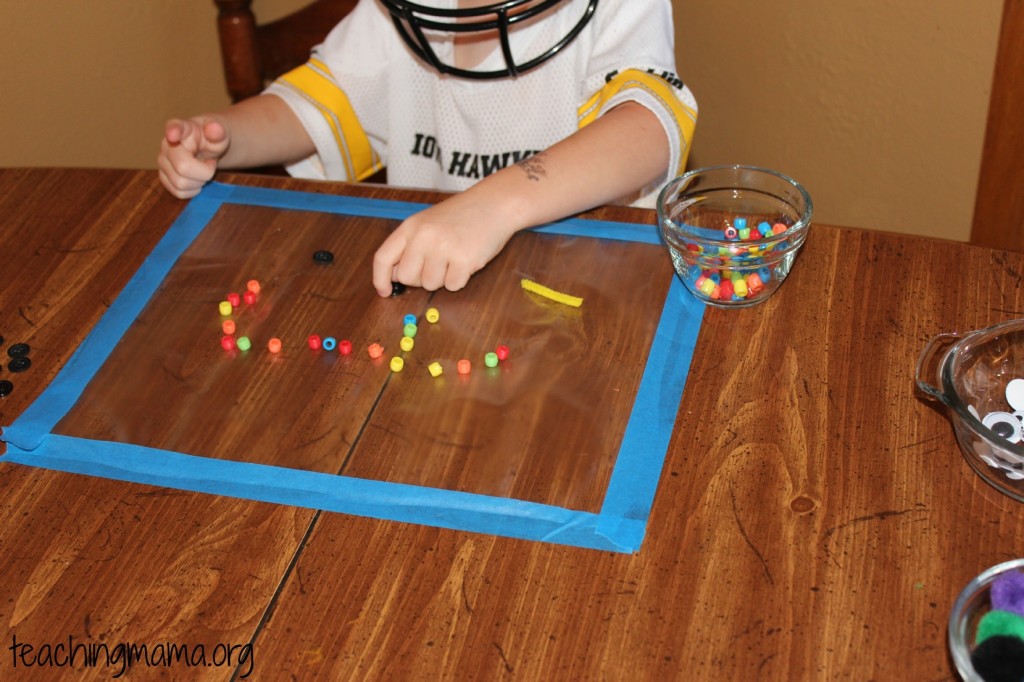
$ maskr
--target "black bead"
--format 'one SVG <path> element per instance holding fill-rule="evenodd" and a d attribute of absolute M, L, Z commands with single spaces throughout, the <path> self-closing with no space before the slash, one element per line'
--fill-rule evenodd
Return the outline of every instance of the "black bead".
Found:
<path fill-rule="evenodd" d="M 17 356 L 12 358 L 8 365 L 9 370 L 14 373 L 18 373 L 27 370 L 31 365 L 31 359 L 25 356 Z"/>
<path fill-rule="evenodd" d="M 8 355 L 13 358 L 27 355 L 30 351 L 30 346 L 25 343 L 18 343 L 8 347 Z"/>
<path fill-rule="evenodd" d="M 392 282 L 392 296 L 398 296 L 405 293 L 406 289 L 405 285 L 399 282 Z"/>
<path fill-rule="evenodd" d="M 334 259 L 334 255 L 331 251 L 325 250 L 318 250 L 313 254 L 313 258 L 315 262 L 323 264 L 328 264 L 332 263 Z"/>

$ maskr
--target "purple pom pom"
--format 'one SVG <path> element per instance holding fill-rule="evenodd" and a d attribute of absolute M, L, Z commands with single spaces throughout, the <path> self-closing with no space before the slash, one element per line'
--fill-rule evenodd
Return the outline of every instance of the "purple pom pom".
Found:
<path fill-rule="evenodd" d="M 990 600 L 993 609 L 1008 611 L 1018 615 L 1024 616 L 1024 573 L 1012 571 L 998 577 L 992 584 L 990 588 Z"/>

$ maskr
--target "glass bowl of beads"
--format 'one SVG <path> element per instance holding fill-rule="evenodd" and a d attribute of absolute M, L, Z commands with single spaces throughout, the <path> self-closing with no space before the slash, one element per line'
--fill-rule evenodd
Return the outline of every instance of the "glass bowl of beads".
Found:
<path fill-rule="evenodd" d="M 658 195 L 657 208 L 660 233 L 669 251 L 674 268 L 689 291 L 706 304 L 727 309 L 755 306 L 776 291 L 788 275 L 795 259 L 807 236 L 813 210 L 811 198 L 800 184 L 778 172 L 753 166 L 733 165 L 695 169 L 669 182 Z"/>
<path fill-rule="evenodd" d="M 948 407 L 955 434 L 965 459 L 981 478 L 1008 496 L 1024 502 L 1024 384 L 1024 318 L 1005 322 L 980 330 L 963 333 L 955 332 L 939 334 L 928 343 L 919 359 L 916 371 L 916 385 L 930 397 L 940 401 Z"/>
<path fill-rule="evenodd" d="M 965 682 L 993 682 L 1010 679 L 1019 681 L 1024 679 L 1024 559 L 1014 559 L 989 568 L 972 579 L 958 596 L 950 615 L 947 634 L 950 653 L 957 671 Z"/>

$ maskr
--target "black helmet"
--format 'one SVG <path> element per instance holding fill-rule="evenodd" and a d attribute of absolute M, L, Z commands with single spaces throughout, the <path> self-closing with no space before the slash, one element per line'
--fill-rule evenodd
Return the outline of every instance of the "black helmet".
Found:
<path fill-rule="evenodd" d="M 420 3 L 401 0 L 380 0 L 392 15 L 396 27 L 403 39 L 418 56 L 442 73 L 464 78 L 489 79 L 519 75 L 539 65 L 553 56 L 576 37 L 592 17 L 599 0 L 589 0 L 580 18 L 568 32 L 540 50 L 539 54 L 528 56 L 521 62 L 513 55 L 509 37 L 510 30 L 519 24 L 555 11 L 565 0 L 504 0 L 492 2 L 481 7 L 464 9 L 431 7 Z M 486 71 L 459 68 L 441 61 L 431 46 L 425 30 L 467 34 L 496 31 L 506 68 L 500 70 Z"/>

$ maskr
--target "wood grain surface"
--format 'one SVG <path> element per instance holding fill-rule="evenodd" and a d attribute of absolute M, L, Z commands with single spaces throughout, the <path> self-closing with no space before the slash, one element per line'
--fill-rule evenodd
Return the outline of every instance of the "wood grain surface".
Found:
<path fill-rule="evenodd" d="M 247 665 L 133 667 L 129 679 L 682 680 L 956 679 L 946 647 L 946 620 L 958 592 L 977 572 L 1024 551 L 1022 507 L 979 480 L 960 455 L 948 417 L 914 392 L 914 365 L 926 342 L 938 332 L 975 329 L 1024 314 L 1021 290 L 1024 255 L 937 240 L 815 224 L 789 279 L 765 304 L 736 312 L 707 309 L 642 549 L 627 555 L 361 518 L 42 470 L 0 462 L 0 620 L 5 625 L 1 679 L 110 679 L 110 667 L 26 667 L 11 645 L 108 642 L 252 645 Z M 0 169 L 0 335 L 32 344 L 32 368 L 21 374 L 1 373 L 16 389 L 0 402 L 0 423 L 9 424 L 49 382 L 182 209 L 149 171 Z M 485 386 L 467 387 L 467 401 L 435 415 L 449 437 L 447 466 L 409 462 L 402 433 L 421 422 L 409 394 L 428 400 L 431 383 L 408 381 L 408 394 L 388 389 L 346 462 L 313 457 L 302 465 L 379 478 L 481 488 L 588 509 L 600 502 L 602 460 L 519 462 L 517 472 L 472 470 L 466 463 L 493 432 L 465 414 Z M 182 312 L 223 282 L 196 263 L 163 291 L 133 334 L 156 334 L 181 346 L 159 371 L 125 367 L 125 380 L 140 391 L 174 391 L 190 381 L 223 398 L 236 367 L 209 378 L 196 337 L 216 333 L 216 320 Z M 498 323 L 506 276 L 558 272 L 551 252 L 536 235 L 523 235 L 464 293 L 434 295 L 447 327 L 437 333 L 436 355 L 455 358 L 479 338 L 535 334 L 523 312 Z M 548 339 L 554 348 L 597 356 L 618 387 L 637 380 L 636 340 L 650 333 L 640 318 L 617 312 L 648 301 L 624 287 L 603 303 L 609 322 Z M 319 298 L 299 300 L 308 282 L 280 288 L 295 305 L 270 310 L 261 327 L 299 329 L 327 304 L 341 322 L 358 306 L 384 306 L 353 321 L 353 334 L 389 336 L 392 314 L 357 267 Z M 290 437 L 351 439 L 334 401 L 359 402 L 363 396 L 318 383 L 311 363 L 307 375 L 319 407 L 297 421 Z M 562 381 L 540 386 L 524 381 L 542 403 L 519 438 L 544 435 L 586 443 L 586 425 L 547 417 L 565 409 Z M 224 179 L 236 183 L 417 201 L 438 200 L 434 193 L 234 175 Z M 242 206 L 219 215 L 225 226 L 266 224 L 235 250 L 258 271 L 261 239 L 273 239 L 279 218 Z M 222 435 L 277 463 L 282 454 L 252 435 L 241 403 Z M 137 433 L 163 445 L 213 437 L 174 433 L 175 404 Z M 79 407 L 60 428 L 109 430 L 117 419 Z M 626 249 L 615 261 L 636 263 L 644 275 L 669 266 L 666 257 Z M 602 397 L 594 428 L 614 435 L 624 407 Z M 606 207 L 594 217 L 652 223 L 651 211 Z M 668 281 L 660 275 L 625 282 L 656 297 Z M 530 349 L 525 375 L 552 369 Z M 259 382 L 286 383 L 272 366 L 258 369 Z M 410 292 L 409 304 L 425 305 L 426 292 Z M 302 219 L 315 226 L 335 219 L 310 214 Z M 382 371 L 382 383 L 413 378 Z M 376 367 L 359 375 L 375 387 Z M 373 249 L 370 233 L 352 247 Z M 600 281 L 585 295 L 602 301 Z M 310 243 L 291 245 L 302 256 Z"/>

